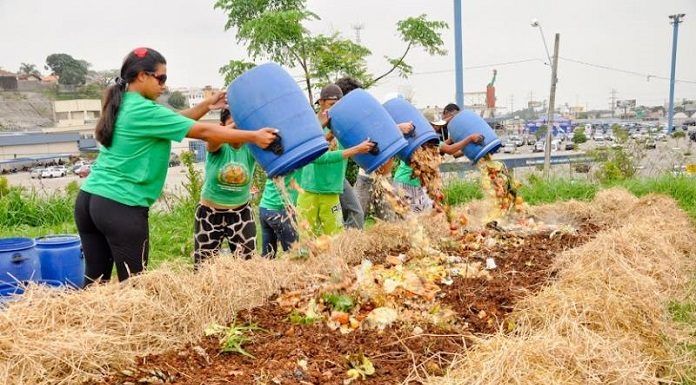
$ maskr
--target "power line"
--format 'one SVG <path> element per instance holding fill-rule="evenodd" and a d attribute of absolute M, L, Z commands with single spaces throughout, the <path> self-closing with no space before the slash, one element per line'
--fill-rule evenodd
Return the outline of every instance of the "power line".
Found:
<path fill-rule="evenodd" d="M 669 78 L 667 77 L 638 72 L 604 65 L 596 64 L 591 63 L 575 59 L 568 58 L 564 57 L 558 57 L 561 59 L 570 62 L 583 65 L 622 73 L 629 74 L 646 78 L 648 82 L 651 78 L 663 80 L 669 80 Z M 677 79 L 676 82 L 696 84 L 696 81 L 688 80 L 683 80 Z"/>
<path fill-rule="evenodd" d="M 474 66 L 464 67 L 464 69 L 474 69 L 487 68 L 508 65 L 518 64 L 537 61 L 540 62 L 545 62 L 539 58 L 531 58 L 529 59 L 524 59 L 520 60 L 497 63 L 486 64 L 478 65 Z M 447 73 L 454 72 L 454 69 L 444 69 L 442 70 L 427 71 L 421 72 L 415 72 L 411 75 L 423 75 L 443 73 Z"/>

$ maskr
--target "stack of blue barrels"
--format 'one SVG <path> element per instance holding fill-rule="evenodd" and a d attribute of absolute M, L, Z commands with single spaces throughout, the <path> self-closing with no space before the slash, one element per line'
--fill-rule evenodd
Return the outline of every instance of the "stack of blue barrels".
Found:
<path fill-rule="evenodd" d="M 72 235 L 54 235 L 35 239 L 27 238 L 0 238 L 0 301 L 9 299 L 24 292 L 24 288 L 30 281 L 52 287 L 67 287 L 82 288 L 85 282 L 84 276 L 85 268 L 84 260 L 79 237 Z"/>

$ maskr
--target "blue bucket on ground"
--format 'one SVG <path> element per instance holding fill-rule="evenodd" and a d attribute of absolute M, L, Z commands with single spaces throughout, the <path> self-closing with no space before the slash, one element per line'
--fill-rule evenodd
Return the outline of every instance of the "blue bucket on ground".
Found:
<path fill-rule="evenodd" d="M 36 238 L 36 250 L 38 254 L 41 265 L 41 274 L 43 280 L 52 280 L 71 285 L 78 288 L 83 288 L 85 280 L 85 262 L 81 247 L 80 238 L 74 235 L 52 235 L 43 237 Z"/>
<path fill-rule="evenodd" d="M 480 144 L 471 143 L 464 147 L 463 151 L 466 157 L 474 164 L 484 156 L 495 152 L 501 147 L 501 143 L 490 126 L 482 118 L 472 111 L 466 110 L 462 110 L 449 122 L 447 127 L 451 138 L 454 143 L 458 142 L 473 134 L 482 134 L 485 140 Z"/>
<path fill-rule="evenodd" d="M 425 143 L 430 142 L 437 144 L 439 141 L 439 137 L 432 127 L 429 121 L 421 114 L 419 110 L 405 99 L 401 97 L 395 97 L 385 102 L 383 106 L 397 124 L 407 122 L 412 122 L 415 127 L 415 131 L 410 135 L 405 135 L 408 145 L 401 150 L 398 155 L 403 160 L 408 161 L 415 150 Z"/>
<path fill-rule="evenodd" d="M 280 142 L 268 149 L 264 150 L 250 143 L 251 152 L 256 160 L 270 177 L 284 175 L 309 163 L 328 150 L 328 144 L 318 120 L 305 95 L 296 82 L 285 70 L 275 63 L 268 63 L 256 67 L 239 76 L 228 88 L 227 98 L 234 121 L 239 128 L 245 130 L 255 130 L 266 127 L 279 129 Z"/>
<path fill-rule="evenodd" d="M 40 261 L 36 252 L 34 239 L 29 238 L 0 238 L 0 282 L 10 282 L 21 281 L 38 280 L 42 278 L 41 273 Z"/>
<path fill-rule="evenodd" d="M 390 115 L 374 97 L 362 89 L 356 89 L 338 101 L 328 112 L 331 119 L 331 130 L 343 147 L 348 148 L 358 145 L 368 138 L 376 143 L 376 152 L 369 154 L 361 154 L 353 157 L 354 161 L 368 173 L 372 172 L 409 145 Z"/>

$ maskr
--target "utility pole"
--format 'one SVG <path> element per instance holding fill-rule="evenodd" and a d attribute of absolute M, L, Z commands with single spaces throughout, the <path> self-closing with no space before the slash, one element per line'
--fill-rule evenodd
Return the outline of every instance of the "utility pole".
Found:
<path fill-rule="evenodd" d="M 551 80 L 551 85 L 549 101 L 549 105 L 547 119 L 547 127 L 545 151 L 544 172 L 544 177 L 548 180 L 550 176 L 550 164 L 551 146 L 555 105 L 555 98 L 557 79 L 557 72 L 559 48 L 560 34 L 556 32 L 555 38 L 553 58 Z"/>
<path fill-rule="evenodd" d="M 462 15 L 461 0 L 454 0 L 454 22 L 455 44 L 455 53 L 456 95 L 456 102 L 459 107 L 464 109 L 464 91 L 463 68 L 462 30 L 462 22 L 461 17 Z"/>
<path fill-rule="evenodd" d="M 675 76 L 676 68 L 676 56 L 677 48 L 678 30 L 679 24 L 683 21 L 681 20 L 686 14 L 676 14 L 674 15 L 670 15 L 671 23 L 673 26 L 672 51 L 671 66 L 670 85 L 669 96 L 668 121 L 668 131 L 670 135 L 673 130 L 674 101 Z"/>
<path fill-rule="evenodd" d="M 610 109 L 612 118 L 616 117 L 615 116 L 616 100 L 617 89 L 612 88 L 610 92 L 611 97 L 610 98 Z"/>

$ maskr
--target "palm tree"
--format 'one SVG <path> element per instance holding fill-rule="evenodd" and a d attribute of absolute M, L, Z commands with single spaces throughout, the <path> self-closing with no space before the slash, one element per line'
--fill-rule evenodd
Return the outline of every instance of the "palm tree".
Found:
<path fill-rule="evenodd" d="M 19 71 L 20 74 L 27 75 L 35 75 L 40 76 L 40 73 L 37 68 L 36 65 L 28 63 L 21 63 Z"/>

